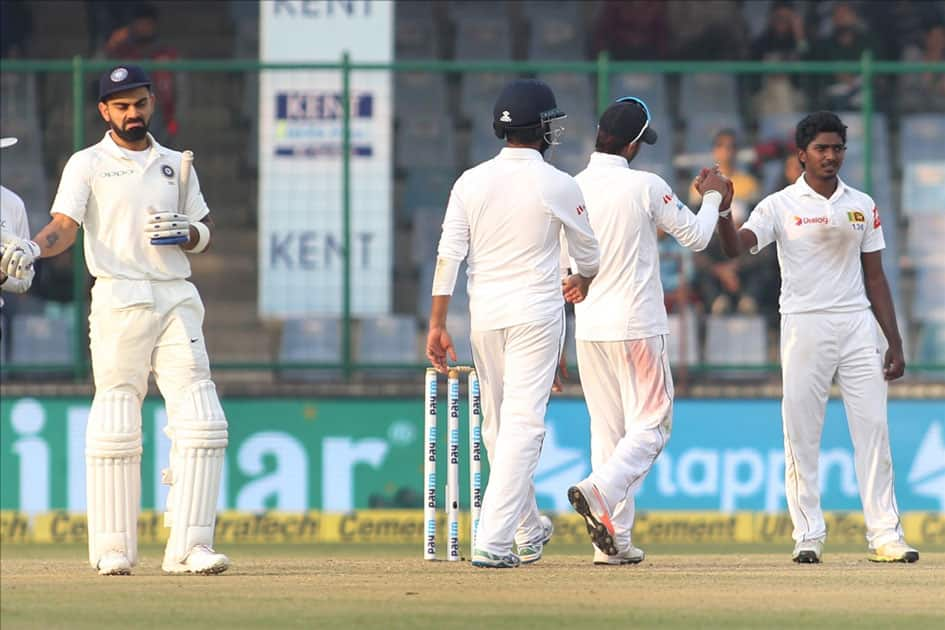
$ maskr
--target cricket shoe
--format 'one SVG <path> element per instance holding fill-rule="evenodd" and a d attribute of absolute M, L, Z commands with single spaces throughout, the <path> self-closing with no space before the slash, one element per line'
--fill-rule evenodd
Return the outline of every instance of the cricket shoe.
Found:
<path fill-rule="evenodd" d="M 504 568 L 516 568 L 520 566 L 521 561 L 518 555 L 510 552 L 504 555 L 494 554 L 484 551 L 476 549 L 473 553 L 471 564 L 476 567 L 501 569 Z"/>
<path fill-rule="evenodd" d="M 175 562 L 165 557 L 161 567 L 164 572 L 172 574 L 183 574 L 212 575 L 222 573 L 229 568 L 230 562 L 226 555 L 215 552 L 211 547 L 198 543 L 181 562 Z"/>
<path fill-rule="evenodd" d="M 816 564 L 821 562 L 823 547 L 823 540 L 807 540 L 805 541 L 798 541 L 795 546 L 793 553 L 792 558 L 795 563 L 806 564 Z"/>
<path fill-rule="evenodd" d="M 530 564 L 536 562 L 541 559 L 543 552 L 543 547 L 549 543 L 554 531 L 554 527 L 550 517 L 541 514 L 539 518 L 542 528 L 541 539 L 517 546 L 517 554 L 520 558 L 521 564 Z"/>
<path fill-rule="evenodd" d="M 867 559 L 874 562 L 894 562 L 913 563 L 919 561 L 919 552 L 915 549 L 907 545 L 904 540 L 900 539 L 880 546 L 874 549 L 871 548 Z"/>
<path fill-rule="evenodd" d="M 635 547 L 631 544 L 628 549 L 620 551 L 617 555 L 608 555 L 595 548 L 593 564 L 598 565 L 611 565 L 615 566 L 620 565 L 638 564 L 645 559 L 645 552 L 641 549 Z"/>
<path fill-rule="evenodd" d="M 576 511 L 584 518 L 588 532 L 594 545 L 601 551 L 610 556 L 618 555 L 618 550 L 614 537 L 615 531 L 610 511 L 603 495 L 600 491 L 588 478 L 568 489 L 568 499 Z"/>
<path fill-rule="evenodd" d="M 98 562 L 97 568 L 100 575 L 131 575 L 131 564 L 128 558 L 123 552 L 115 551 L 108 551 L 101 556 Z"/>

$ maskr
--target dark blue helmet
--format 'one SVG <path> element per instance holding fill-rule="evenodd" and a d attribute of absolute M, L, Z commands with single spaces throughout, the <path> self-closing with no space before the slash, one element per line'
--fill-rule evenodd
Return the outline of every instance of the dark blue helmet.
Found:
<path fill-rule="evenodd" d="M 505 139 L 509 130 L 540 128 L 546 126 L 552 121 L 564 118 L 566 114 L 558 109 L 554 95 L 550 87 L 542 81 L 534 79 L 517 79 L 506 85 L 495 102 L 493 125 L 496 136 L 501 139 Z"/>

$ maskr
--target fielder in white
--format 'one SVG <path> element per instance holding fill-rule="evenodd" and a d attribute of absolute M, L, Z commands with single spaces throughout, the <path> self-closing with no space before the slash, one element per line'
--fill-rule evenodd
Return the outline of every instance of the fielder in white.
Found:
<path fill-rule="evenodd" d="M 732 190 L 729 180 L 714 172 L 703 182 L 706 192 L 698 215 L 691 213 L 659 175 L 630 168 L 643 143 L 653 144 L 658 140 L 644 101 L 626 96 L 610 106 L 600 117 L 595 150 L 586 169 L 575 177 L 586 200 L 591 227 L 599 239 L 601 254 L 600 270 L 584 301 L 575 305 L 577 358 L 582 384 L 591 419 L 592 475 L 569 489 L 569 499 L 586 521 L 595 549 L 594 564 L 632 564 L 644 560 L 644 552 L 630 542 L 634 516 L 634 494 L 670 437 L 673 406 L 673 385 L 667 353 L 668 324 L 660 275 L 657 229 L 663 230 L 694 251 L 703 250 L 711 240 L 720 212 L 730 213 Z"/>
<path fill-rule="evenodd" d="M 24 201 L 15 193 L 6 187 L 0 186 L 0 261 L 8 246 L 13 246 L 17 243 L 29 239 L 30 233 Z M 15 293 L 25 293 L 30 288 L 34 275 L 34 268 L 30 265 L 23 273 L 23 277 L 9 276 L 0 268 L 0 291 Z M 11 137 L 0 138 L 0 149 L 11 147 L 17 143 L 17 138 Z M 3 304 L 2 296 L 0 297 L 0 308 Z"/>
<path fill-rule="evenodd" d="M 866 524 L 870 561 L 916 562 L 920 554 L 905 543 L 895 498 L 887 419 L 887 382 L 902 376 L 905 367 L 894 307 L 882 266 L 881 251 L 885 246 L 879 215 L 873 199 L 847 185 L 838 177 L 845 153 L 846 127 L 833 112 L 817 112 L 802 119 L 796 127 L 797 156 L 804 171 L 795 183 L 761 201 L 738 232 L 728 219 L 718 223 L 724 252 L 731 258 L 749 250 L 753 255 L 772 242 L 776 243 L 782 279 L 780 302 L 783 387 L 782 411 L 786 467 L 785 492 L 794 528 L 794 562 L 819 563 L 827 531 L 821 507 L 818 468 L 822 427 L 831 383 L 835 378 L 842 396 L 854 449 L 855 465 Z M 877 330 L 877 320 L 886 342 Z"/>
<path fill-rule="evenodd" d="M 598 246 L 587 219 L 581 192 L 573 178 L 545 162 L 542 154 L 561 132 L 551 126 L 564 117 L 549 86 L 538 80 L 516 80 L 505 87 L 496 102 L 493 121 L 496 135 L 508 143 L 496 157 L 466 171 L 456 182 L 450 195 L 439 246 L 426 355 L 440 372 L 447 370 L 447 356 L 456 361 L 453 343 L 446 328 L 447 310 L 461 261 L 467 259 L 473 357 L 481 385 L 483 413 L 482 436 L 491 464 L 472 561 L 478 567 L 507 568 L 538 560 L 552 532 L 550 520 L 538 514 L 533 479 L 545 432 L 545 412 L 563 343 L 564 323 L 562 280 L 559 275 L 559 235 L 563 229 L 577 272 L 563 281 L 566 289 L 579 301 L 599 268 Z"/>
<path fill-rule="evenodd" d="M 155 106 L 149 78 L 140 68 L 123 65 L 101 76 L 99 110 L 109 129 L 100 142 L 73 155 L 65 167 L 51 212 L 53 220 L 31 241 L 21 241 L 12 256 L 9 249 L 2 258 L 3 271 L 17 278 L 35 258 L 58 255 L 74 242 L 80 225 L 85 228 L 84 251 L 90 274 L 96 278 L 91 296 L 90 343 L 96 393 L 89 416 L 86 441 L 89 562 L 103 575 L 129 574 L 137 559 L 137 524 L 140 508 L 141 404 L 147 393 L 149 372 L 153 372 L 166 404 L 172 450 L 163 481 L 170 485 L 165 523 L 171 530 L 161 568 L 168 573 L 217 574 L 227 569 L 230 560 L 212 549 L 217 501 L 227 437 L 227 423 L 210 374 L 202 328 L 204 308 L 196 288 L 185 279 L 191 274 L 187 254 L 198 254 L 208 247 L 212 222 L 195 173 L 181 179 L 182 153 L 160 146 L 147 131 Z"/>

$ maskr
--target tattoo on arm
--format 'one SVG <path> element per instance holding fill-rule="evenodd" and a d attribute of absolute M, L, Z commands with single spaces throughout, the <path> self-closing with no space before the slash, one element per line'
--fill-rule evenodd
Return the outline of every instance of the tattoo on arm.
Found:
<path fill-rule="evenodd" d="M 51 248 L 60 240 L 60 235 L 54 231 L 53 233 L 46 235 L 46 247 Z"/>

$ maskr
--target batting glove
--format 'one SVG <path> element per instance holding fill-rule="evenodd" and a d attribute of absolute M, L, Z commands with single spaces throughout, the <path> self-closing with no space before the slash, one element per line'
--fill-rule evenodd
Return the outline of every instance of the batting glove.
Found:
<path fill-rule="evenodd" d="M 32 278 L 32 268 L 34 260 L 40 257 L 40 246 L 33 241 L 22 239 L 5 230 L 0 235 L 0 249 L 2 249 L 2 256 L 0 256 L 0 271 L 10 277 L 21 279 Z"/>
<path fill-rule="evenodd" d="M 145 231 L 152 245 L 180 245 L 188 242 L 190 233 L 190 221 L 187 216 L 176 212 L 155 210 L 154 208 L 149 208 L 149 221 Z"/>

